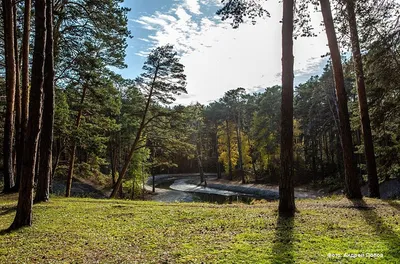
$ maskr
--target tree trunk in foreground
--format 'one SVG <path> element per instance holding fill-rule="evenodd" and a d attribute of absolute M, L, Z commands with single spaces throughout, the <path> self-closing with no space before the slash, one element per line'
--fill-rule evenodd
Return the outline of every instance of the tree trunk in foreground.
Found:
<path fill-rule="evenodd" d="M 24 172 L 21 178 L 18 202 L 16 215 L 13 223 L 9 229 L 16 229 L 25 226 L 30 226 L 32 222 L 33 188 L 39 136 L 42 116 L 43 98 L 44 64 L 46 36 L 46 0 L 35 0 L 35 36 L 34 51 L 33 55 L 31 89 L 29 111 L 29 118 L 25 143 L 23 160 Z"/>
<path fill-rule="evenodd" d="M 14 35 L 14 23 L 13 0 L 3 0 L 4 37 L 6 72 L 6 112 L 4 130 L 3 155 L 4 177 L 4 192 L 11 192 L 14 183 L 13 149 L 14 129 L 14 122 L 15 118 L 14 116 L 15 100 L 16 78 L 16 71 Z"/>
<path fill-rule="evenodd" d="M 46 43 L 46 51 L 44 71 L 44 85 L 43 89 L 44 95 L 42 131 L 40 142 L 40 154 L 38 182 L 35 199 L 35 202 L 46 202 L 49 198 L 49 190 L 52 165 L 52 153 L 53 135 L 54 113 L 54 68 L 53 35 L 53 0 L 47 0 L 46 17 L 46 26 L 47 30 Z"/>
<path fill-rule="evenodd" d="M 362 60 L 360 49 L 359 38 L 357 29 L 357 25 L 355 13 L 355 2 L 352 0 L 347 0 L 347 9 L 350 34 L 352 49 L 353 61 L 355 70 L 358 95 L 358 100 L 364 145 L 364 149 L 366 160 L 368 177 L 369 197 L 380 198 L 379 185 L 374 150 L 372 135 L 369 116 L 364 76 Z"/>
<path fill-rule="evenodd" d="M 281 152 L 280 157 L 281 167 L 281 171 L 279 187 L 279 215 L 284 216 L 294 216 L 295 212 L 294 188 L 293 183 L 293 84 L 294 78 L 293 65 L 294 61 L 293 52 L 293 22 L 294 4 L 293 0 L 283 0 L 282 40 L 282 92 L 281 115 Z"/>
<path fill-rule="evenodd" d="M 20 180 L 22 176 L 23 172 L 23 162 L 24 144 L 27 128 L 29 109 L 29 60 L 30 32 L 31 10 L 31 0 L 25 0 L 24 21 L 24 27 L 22 45 L 22 54 L 21 58 L 22 62 L 22 80 L 21 91 L 22 95 L 21 110 L 21 124 L 20 143 L 17 147 L 17 154 L 16 177 L 16 187 L 19 188 Z"/>
<path fill-rule="evenodd" d="M 322 13 L 327 35 L 329 48 L 330 50 L 334 75 L 337 100 L 340 125 L 341 141 L 343 152 L 343 158 L 345 170 L 346 196 L 351 199 L 356 198 L 362 198 L 359 180 L 358 178 L 354 160 L 354 154 L 352 138 L 349 117 L 347 102 L 347 95 L 345 89 L 343 72 L 340 53 L 336 36 L 329 0 L 320 0 L 321 8 Z"/>
<path fill-rule="evenodd" d="M 15 66 L 16 75 L 15 98 L 15 146 L 13 149 L 13 171 L 15 179 L 15 182 L 13 190 L 18 193 L 19 184 L 17 184 L 16 170 L 17 162 L 18 158 L 22 158 L 22 154 L 18 152 L 19 146 L 23 144 L 23 141 L 21 141 L 21 109 L 22 111 L 21 104 L 21 97 L 20 74 L 20 64 L 18 44 L 17 19 L 17 4 L 15 0 L 13 5 L 14 21 L 13 23 L 14 27 L 14 44 L 15 62 L 16 68 Z"/>

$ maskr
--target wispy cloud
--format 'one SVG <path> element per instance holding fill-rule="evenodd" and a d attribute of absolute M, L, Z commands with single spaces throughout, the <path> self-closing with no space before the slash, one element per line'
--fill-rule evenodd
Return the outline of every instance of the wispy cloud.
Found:
<path fill-rule="evenodd" d="M 219 4 L 219 0 L 179 0 L 177 5 L 164 13 L 156 12 L 152 15 L 140 17 L 134 21 L 144 28 L 153 30 L 146 39 L 150 45 L 147 49 L 137 53 L 138 56 L 145 56 L 151 48 L 169 43 L 173 44 L 179 53 L 187 75 L 187 88 L 189 95 L 178 99 L 178 103 L 189 103 L 193 101 L 198 101 L 204 103 L 217 99 L 226 91 L 239 87 L 246 87 L 250 93 L 265 87 L 280 84 L 281 60 L 281 27 L 280 21 L 282 5 L 277 2 L 268 1 L 267 7 L 273 17 L 265 20 L 259 20 L 256 25 L 244 24 L 237 29 L 232 29 L 228 22 L 221 22 L 214 12 L 207 15 L 203 9 L 204 5 L 214 5 Z M 295 41 L 295 81 L 303 81 L 311 75 L 316 74 L 321 63 L 320 55 L 325 54 L 327 50 L 326 44 L 326 38 L 323 34 L 315 38 L 301 38 Z M 319 13 L 313 15 L 314 27 L 318 29 L 321 19 Z"/>

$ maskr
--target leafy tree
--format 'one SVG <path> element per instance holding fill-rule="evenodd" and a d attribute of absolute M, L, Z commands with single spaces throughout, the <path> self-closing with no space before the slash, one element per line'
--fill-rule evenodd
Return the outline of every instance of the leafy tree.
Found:
<path fill-rule="evenodd" d="M 218 127 L 222 125 L 223 121 L 226 116 L 224 113 L 224 106 L 222 103 L 218 102 L 213 102 L 206 106 L 206 107 L 204 111 L 205 119 L 206 124 L 208 124 L 208 130 L 209 130 L 211 135 L 210 135 L 213 139 L 213 152 L 214 161 L 216 165 L 217 177 L 218 179 L 221 178 L 221 164 L 219 160 L 220 155 L 219 148 L 219 142 L 218 144 L 219 139 L 218 135 L 219 131 Z"/>
<path fill-rule="evenodd" d="M 144 73 L 136 80 L 137 84 L 147 95 L 146 104 L 143 111 L 140 124 L 138 128 L 134 142 L 133 142 L 119 176 L 111 194 L 111 198 L 115 198 L 118 190 L 122 184 L 122 180 L 126 173 L 134 153 L 139 145 L 144 129 L 154 118 L 148 118 L 148 114 L 154 102 L 158 102 L 161 104 L 170 104 L 175 100 L 174 96 L 182 93 L 186 93 L 185 84 L 186 86 L 186 77 L 184 73 L 184 66 L 180 63 L 177 57 L 177 53 L 173 51 L 173 46 L 168 45 L 154 49 L 149 55 L 148 58 L 143 67 Z"/>
<path fill-rule="evenodd" d="M 71 105 L 71 109 L 75 111 L 72 115 L 74 119 L 75 126 L 71 141 L 68 173 L 67 180 L 66 197 L 70 196 L 71 187 L 76 155 L 79 146 L 87 153 L 91 153 L 96 157 L 100 156 L 104 153 L 107 143 L 107 138 L 110 132 L 116 129 L 115 119 L 112 119 L 114 113 L 119 112 L 119 102 L 118 93 L 113 85 L 112 76 L 108 72 L 101 57 L 99 49 L 88 44 L 88 49 L 86 54 L 82 54 L 82 57 L 77 61 L 79 66 L 79 80 L 70 84 L 66 90 L 71 102 L 75 102 Z M 81 86 L 81 92 L 75 88 Z M 101 163 L 99 159 L 93 158 Z"/>
<path fill-rule="evenodd" d="M 251 129 L 250 133 L 254 143 L 254 148 L 253 155 L 254 163 L 256 163 L 260 174 L 268 175 L 268 180 L 273 181 L 278 181 L 279 169 L 279 158 L 280 152 L 279 148 L 280 136 L 279 130 L 280 126 L 280 116 L 276 109 L 280 109 L 281 101 L 281 87 L 279 86 L 267 87 L 263 93 L 257 98 L 256 105 L 258 105 L 258 109 L 255 109 L 251 124 Z"/>
<path fill-rule="evenodd" d="M 238 88 L 234 90 L 227 91 L 224 96 L 221 100 L 225 105 L 227 112 L 228 118 L 230 119 L 235 123 L 236 131 L 237 148 L 238 154 L 238 173 L 243 183 L 245 183 L 245 177 L 243 167 L 242 139 L 241 133 L 242 127 L 242 119 L 244 104 L 243 98 L 245 93 L 245 88 Z"/>

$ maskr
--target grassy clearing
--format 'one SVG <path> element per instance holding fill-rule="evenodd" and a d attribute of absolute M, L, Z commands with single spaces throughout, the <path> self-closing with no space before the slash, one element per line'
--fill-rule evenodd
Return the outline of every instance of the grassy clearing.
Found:
<path fill-rule="evenodd" d="M 228 205 L 218 205 L 199 203 L 177 203 L 167 204 L 152 202 L 139 202 L 74 198 L 53 198 L 50 203 L 34 205 L 34 226 L 11 233 L 0 235 L 0 263 L 202 263 L 389 263 L 400 263 L 400 202 L 366 199 L 362 202 L 354 203 L 341 197 L 326 199 L 297 201 L 299 212 L 294 219 L 278 219 L 276 209 L 278 204 L 274 202 L 251 205 L 238 204 Z M 14 218 L 15 196 L 0 196 L 0 230 L 7 228 Z M 353 254 L 365 254 L 366 257 L 343 257 L 344 253 Z M 383 254 L 375 258 L 366 258 L 367 253 Z M 329 253 L 342 255 L 332 258 L 327 257 Z"/>

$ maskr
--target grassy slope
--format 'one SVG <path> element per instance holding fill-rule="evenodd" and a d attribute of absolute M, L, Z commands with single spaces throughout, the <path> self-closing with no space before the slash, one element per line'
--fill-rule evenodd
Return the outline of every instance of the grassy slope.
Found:
<path fill-rule="evenodd" d="M 138 202 L 73 198 L 74 199 L 53 198 L 51 202 L 34 206 L 34 226 L 11 233 L 0 235 L 0 263 L 92 263 L 96 262 L 103 263 L 216 263 L 326 263 L 330 262 L 345 263 L 395 263 L 400 260 L 400 202 L 366 199 L 362 210 L 349 201 L 340 197 L 333 199 L 305 200 L 297 202 L 299 212 L 294 220 L 278 219 L 276 210 L 277 202 L 252 205 L 236 204 L 232 205 L 190 204 L 185 203 L 167 204 L 151 202 Z M 15 196 L 0 196 L 0 230 L 7 228 L 14 218 Z M 384 257 L 379 259 L 357 258 L 328 258 L 328 253 L 381 253 Z"/>

